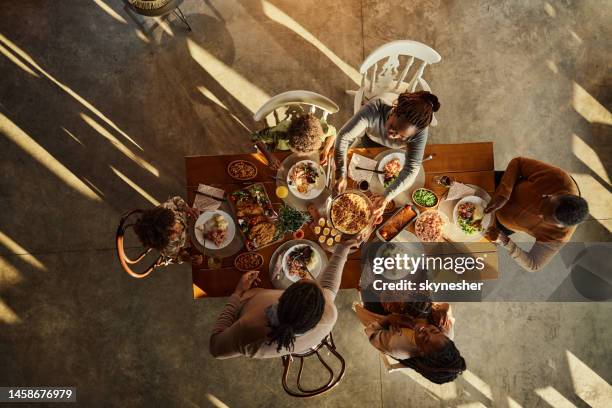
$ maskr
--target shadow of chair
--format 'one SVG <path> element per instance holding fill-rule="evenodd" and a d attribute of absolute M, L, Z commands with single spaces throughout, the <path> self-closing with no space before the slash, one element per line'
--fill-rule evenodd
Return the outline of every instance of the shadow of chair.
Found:
<path fill-rule="evenodd" d="M 126 273 L 135 278 L 143 278 L 147 276 L 155 269 L 163 265 L 163 258 L 160 254 L 157 259 L 143 272 L 135 272 L 131 267 L 140 262 L 151 252 L 152 248 L 147 248 L 139 255 L 134 259 L 129 258 L 125 252 L 124 243 L 124 236 L 128 228 L 133 227 L 134 224 L 126 224 L 127 221 L 132 215 L 142 213 L 144 210 L 135 209 L 137 210 L 132 210 L 122 215 L 116 234 L 116 244 L 117 254 L 122 267 Z"/>
<path fill-rule="evenodd" d="M 338 352 L 334 343 L 332 334 L 331 333 L 323 339 L 320 344 L 304 353 L 287 355 L 282 357 L 282 362 L 284 367 L 282 381 L 283 387 L 286 393 L 292 396 L 300 398 L 308 398 L 323 394 L 327 392 L 339 384 L 344 375 L 346 366 L 344 358 Z M 308 389 L 301 384 L 304 364 L 304 360 L 315 355 L 328 373 L 328 379 L 326 383 L 319 387 Z M 325 348 L 339 361 L 341 366 L 339 372 L 335 373 L 328 363 L 325 361 L 320 353 Z M 300 360 L 296 383 L 296 389 L 292 389 L 288 384 L 288 378 L 293 359 L 298 359 Z"/>

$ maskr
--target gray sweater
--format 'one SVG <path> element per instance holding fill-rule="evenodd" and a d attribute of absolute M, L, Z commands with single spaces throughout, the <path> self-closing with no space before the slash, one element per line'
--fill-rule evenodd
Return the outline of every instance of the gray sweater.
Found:
<path fill-rule="evenodd" d="M 335 160 L 338 176 L 346 177 L 347 158 L 348 150 L 352 143 L 365 132 L 370 139 L 382 145 L 393 148 L 406 148 L 406 158 L 404 167 L 394 182 L 385 189 L 384 195 L 389 201 L 412 184 L 418 173 L 423 157 L 428 135 L 428 128 L 423 129 L 407 140 L 390 139 L 385 128 L 385 123 L 393 107 L 380 99 L 373 99 L 363 106 L 360 111 L 356 114 L 342 127 L 336 140 L 335 151 Z"/>

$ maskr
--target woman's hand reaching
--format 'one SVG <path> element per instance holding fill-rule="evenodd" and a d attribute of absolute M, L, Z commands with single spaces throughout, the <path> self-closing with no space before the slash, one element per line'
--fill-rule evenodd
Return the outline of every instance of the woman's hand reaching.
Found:
<path fill-rule="evenodd" d="M 257 286 L 261 281 L 259 277 L 259 271 L 250 271 L 243 274 L 240 279 L 235 289 L 234 294 L 241 296 L 253 286 Z"/>

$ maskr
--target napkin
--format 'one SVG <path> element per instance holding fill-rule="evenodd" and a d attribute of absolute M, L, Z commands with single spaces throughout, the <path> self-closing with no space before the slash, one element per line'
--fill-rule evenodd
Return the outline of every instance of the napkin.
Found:
<path fill-rule="evenodd" d="M 353 154 L 350 162 L 348 168 L 348 173 L 350 178 L 356 181 L 367 180 L 369 183 L 374 173 L 369 171 L 355 169 L 358 167 L 374 170 L 376 169 L 377 162 L 374 160 L 358 154 Z"/>
<path fill-rule="evenodd" d="M 222 201 L 211 197 L 216 197 L 220 199 L 223 199 L 225 192 L 224 190 L 203 184 L 199 184 L 197 191 L 204 194 L 196 194 L 194 202 L 193 207 L 203 211 L 217 210 L 221 205 Z"/>
<path fill-rule="evenodd" d="M 464 184 L 459 182 L 453 182 L 450 187 L 446 199 L 448 201 L 457 200 L 470 195 L 475 195 L 476 191 L 475 189 Z"/>

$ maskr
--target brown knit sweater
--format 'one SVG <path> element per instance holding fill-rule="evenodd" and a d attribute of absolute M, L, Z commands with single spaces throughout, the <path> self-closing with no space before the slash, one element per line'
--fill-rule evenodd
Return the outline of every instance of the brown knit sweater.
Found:
<path fill-rule="evenodd" d="M 538 270 L 547 264 L 570 238 L 576 227 L 562 228 L 546 221 L 541 216 L 542 212 L 541 208 L 544 201 L 543 195 L 579 194 L 576 184 L 568 173 L 560 169 L 537 160 L 523 157 L 518 157 L 511 160 L 495 194 L 509 200 L 496 214 L 497 219 L 506 227 L 515 231 L 522 231 L 536 238 L 536 242 L 528 252 L 518 247 L 511 239 L 505 246 L 512 258 L 527 271 L 534 271 Z"/>

